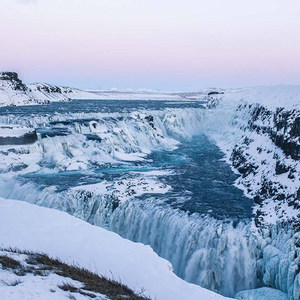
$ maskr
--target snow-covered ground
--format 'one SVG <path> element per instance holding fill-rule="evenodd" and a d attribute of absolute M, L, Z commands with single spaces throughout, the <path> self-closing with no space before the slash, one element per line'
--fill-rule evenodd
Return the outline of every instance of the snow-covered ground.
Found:
<path fill-rule="evenodd" d="M 37 263 L 35 259 L 44 258 L 44 254 L 34 253 L 20 253 L 15 249 L 7 249 L 0 251 L 0 265 L 3 265 L 0 269 L 0 295 L 1 299 L 10 300 L 41 300 L 65 300 L 69 299 L 84 300 L 92 299 L 97 300 L 111 300 L 106 295 L 85 290 L 85 285 L 77 280 L 59 274 L 60 270 L 57 272 L 53 266 L 54 265 L 42 265 Z"/>
<path fill-rule="evenodd" d="M 170 263 L 156 255 L 150 247 L 128 241 L 113 233 L 99 227 L 93 226 L 83 221 L 73 217 L 65 213 L 19 201 L 0 199 L 0 244 L 2 248 L 10 247 L 38 252 L 42 252 L 71 264 L 76 263 L 85 268 L 102 275 L 119 280 L 137 292 L 144 289 L 144 294 L 158 300 L 180 300 L 185 299 L 194 300 L 225 299 L 224 297 L 195 285 L 187 283 L 179 278 L 173 273 Z M 24 294 L 29 293 L 42 293 L 45 287 L 35 284 L 34 278 L 26 278 L 26 289 L 22 289 L 23 285 L 17 285 L 11 292 L 16 293 L 14 298 L 4 298 L 17 300 L 20 292 Z M 7 292 L 7 287 L 0 285 L 0 297 Z M 41 298 L 33 297 L 29 299 L 46 299 L 40 294 Z M 49 282 L 49 290 L 51 287 L 51 282 Z M 27 288 L 31 284 L 32 289 Z"/>
<path fill-rule="evenodd" d="M 215 97 L 220 98 L 228 105 L 242 101 L 251 104 L 259 104 L 273 110 L 277 108 L 282 107 L 286 109 L 299 109 L 300 105 L 300 85 L 276 85 L 274 86 L 261 86 L 248 88 L 234 89 L 224 91 L 224 94 L 220 95 L 215 95 Z"/>
<path fill-rule="evenodd" d="M 163 92 L 148 90 L 121 90 L 114 89 L 110 90 L 86 90 L 93 93 L 99 97 L 100 99 L 107 100 L 117 100 L 115 99 L 122 100 L 184 100 L 184 93 L 182 92 Z"/>
<path fill-rule="evenodd" d="M 14 137 L 18 138 L 22 137 L 27 134 L 29 134 L 35 131 L 33 128 L 30 128 L 22 126 L 8 125 L 0 125 L 0 137 L 6 138 L 7 137 Z"/>
<path fill-rule="evenodd" d="M 143 177 L 137 178 L 128 178 L 121 180 L 116 181 L 115 183 L 103 182 L 95 184 L 86 185 L 78 186 L 72 189 L 72 190 L 76 191 L 89 192 L 95 196 L 99 196 L 104 195 L 109 193 L 107 192 L 113 190 L 113 196 L 121 203 L 131 199 L 131 198 L 141 196 L 141 195 L 150 193 L 153 194 L 165 193 L 169 191 L 171 187 L 158 181 L 151 178 Z"/>

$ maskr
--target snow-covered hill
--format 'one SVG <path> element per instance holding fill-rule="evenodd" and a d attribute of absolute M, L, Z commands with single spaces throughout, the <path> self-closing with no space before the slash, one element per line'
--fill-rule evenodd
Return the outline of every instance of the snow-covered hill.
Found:
<path fill-rule="evenodd" d="M 99 99 L 99 96 L 93 93 L 88 92 L 73 88 L 64 87 L 60 87 L 52 85 L 39 83 L 35 84 L 25 85 L 19 78 L 17 73 L 11 72 L 0 72 L 0 106 L 34 105 L 39 104 L 48 104 L 54 101 L 69 101 L 72 99 Z"/>
<path fill-rule="evenodd" d="M 83 99 L 87 100 L 91 99 L 108 100 L 174 100 L 191 101 L 196 100 L 207 101 L 209 95 L 223 93 L 224 89 L 209 88 L 211 89 L 204 89 L 199 92 L 163 92 L 151 90 L 119 90 L 115 89 L 107 90 L 82 90 L 75 88 L 57 86 L 44 83 L 36 83 L 25 85 L 19 78 L 17 73 L 13 72 L 0 72 L 0 106 L 36 105 L 37 104 L 48 104 L 55 101 L 69 101 L 75 99 Z"/>
<path fill-rule="evenodd" d="M 89 224 L 65 213 L 19 201 L 0 199 L 0 244 L 2 248 L 10 247 L 37 252 L 42 252 L 71 264 L 76 263 L 89 270 L 105 276 L 122 282 L 137 292 L 143 290 L 143 294 L 148 295 L 153 299 L 162 300 L 180 300 L 184 299 L 195 300 L 206 300 L 229 299 L 195 285 L 186 282 L 175 275 L 169 262 L 159 257 L 150 247 L 123 239 L 115 233 L 106 230 Z M 19 279 L 25 281 L 24 285 L 28 288 L 22 288 L 22 283 L 10 291 L 16 293 L 16 297 L 22 293 L 22 299 L 66 299 L 62 296 L 54 298 L 56 293 L 52 293 L 52 298 L 46 298 L 45 287 L 48 280 L 49 288 L 55 288 L 53 283 L 60 283 L 59 278 L 53 278 L 52 282 L 45 278 L 43 285 L 37 283 L 38 279 L 33 276 Z M 0 297 L 4 296 L 3 291 L 7 292 L 7 287 L 0 285 Z M 31 280 L 32 290 L 28 289 Z"/>

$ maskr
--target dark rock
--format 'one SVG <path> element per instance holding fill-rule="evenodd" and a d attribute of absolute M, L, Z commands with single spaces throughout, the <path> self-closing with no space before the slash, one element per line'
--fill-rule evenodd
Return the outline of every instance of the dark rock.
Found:
<path fill-rule="evenodd" d="M 23 82 L 18 78 L 18 74 L 14 72 L 0 72 L 0 80 L 7 81 L 11 83 L 11 87 L 15 90 L 23 91 L 27 91 L 27 86 L 23 84 Z"/>
<path fill-rule="evenodd" d="M 35 142 L 36 140 L 37 142 L 37 136 L 36 131 L 31 131 L 33 132 L 26 133 L 23 135 L 19 137 L 0 137 L 0 145 L 17 145 L 30 144 Z"/>
<path fill-rule="evenodd" d="M 246 154 L 244 154 L 243 150 L 237 146 L 233 149 L 231 156 L 232 165 L 245 177 L 250 174 L 252 173 L 255 174 L 258 167 L 251 163 L 247 161 Z M 247 145 L 248 141 L 246 137 L 245 141 L 246 140 L 245 142 Z"/>
<path fill-rule="evenodd" d="M 48 85 L 44 84 L 40 84 L 36 86 L 37 90 L 42 92 L 51 93 L 57 93 L 61 94 L 62 92 L 61 88 L 56 86 Z"/>
<path fill-rule="evenodd" d="M 287 173 L 289 171 L 289 167 L 286 166 L 282 163 L 278 161 L 277 160 L 275 169 L 276 175 L 284 174 L 282 173 Z"/>
<path fill-rule="evenodd" d="M 11 171 L 16 172 L 20 171 L 27 168 L 29 166 L 26 164 L 20 163 L 22 164 L 12 166 L 11 169 Z"/>
<path fill-rule="evenodd" d="M 148 121 L 148 122 L 150 126 L 154 129 L 155 129 L 154 123 L 154 119 L 152 115 L 149 115 L 144 118 Z"/>
<path fill-rule="evenodd" d="M 253 198 L 255 203 L 257 204 L 261 204 L 263 201 L 263 200 L 259 195 L 255 195 L 257 196 L 253 196 L 255 197 Z"/>
<path fill-rule="evenodd" d="M 212 91 L 208 93 L 208 96 L 215 95 L 224 94 L 224 92 Z"/>
<path fill-rule="evenodd" d="M 91 140 L 101 142 L 102 140 L 98 135 L 94 134 L 85 134 L 85 138 L 86 136 L 87 140 Z"/>

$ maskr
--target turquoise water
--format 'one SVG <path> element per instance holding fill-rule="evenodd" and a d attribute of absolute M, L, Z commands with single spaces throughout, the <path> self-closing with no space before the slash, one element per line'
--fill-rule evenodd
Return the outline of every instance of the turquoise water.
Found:
<path fill-rule="evenodd" d="M 56 186 L 58 191 L 63 191 L 71 187 L 80 185 L 97 183 L 104 180 L 111 181 L 117 180 L 121 178 L 139 176 L 135 173 L 141 173 L 156 170 L 168 170 L 172 173 L 168 175 L 158 176 L 159 180 L 171 186 L 172 190 L 166 194 L 148 195 L 141 196 L 142 199 L 152 197 L 175 208 L 192 213 L 207 214 L 219 219 L 229 218 L 234 219 L 246 219 L 252 217 L 252 212 L 253 200 L 244 196 L 242 191 L 234 186 L 237 175 L 233 173 L 229 165 L 223 160 L 224 155 L 205 135 L 195 136 L 192 140 L 183 142 L 175 151 L 155 151 L 147 157 L 145 162 L 138 162 L 122 164 L 108 165 L 100 169 L 91 169 L 90 171 L 72 172 L 68 171 L 56 173 L 45 174 L 37 173 L 21 176 L 22 180 L 33 182 L 39 187 Z"/>
<path fill-rule="evenodd" d="M 229 165 L 223 161 L 224 156 L 217 146 L 204 135 L 199 135 L 189 139 L 179 139 L 181 143 L 176 151 L 160 150 L 154 151 L 142 162 L 104 164 L 100 166 L 91 167 L 89 171 L 61 172 L 56 172 L 45 174 L 41 172 L 23 175 L 17 179 L 23 182 L 33 182 L 40 189 L 50 186 L 56 186 L 59 192 L 78 185 L 91 184 L 104 180 L 112 181 L 121 178 L 138 176 L 133 172 L 144 172 L 152 170 L 171 170 L 173 175 L 160 176 L 159 179 L 172 187 L 172 191 L 165 195 L 155 195 L 158 200 L 169 205 L 174 208 L 192 213 L 207 214 L 219 219 L 229 218 L 236 219 L 244 219 L 251 218 L 253 201 L 245 197 L 242 191 L 235 187 L 234 183 L 237 177 L 232 171 Z M 204 107 L 202 102 L 193 101 L 184 103 L 175 101 L 147 101 L 89 100 L 76 100 L 69 102 L 55 102 L 49 105 L 6 107 L 0 108 L 0 116 L 8 116 L 12 119 L 25 120 L 32 120 L 36 117 L 47 115 L 49 121 L 35 128 L 42 138 L 69 137 L 72 133 L 72 129 L 77 123 L 87 127 L 89 122 L 97 119 L 88 117 L 92 114 L 109 113 L 123 113 L 123 115 L 101 117 L 108 118 L 111 123 L 116 122 L 133 112 L 154 112 L 179 108 L 200 109 Z M 85 133 L 86 139 L 94 139 L 101 149 L 101 138 Z M 53 121 L 52 118 L 58 115 L 65 115 L 62 121 Z M 50 167 L 49 162 L 41 161 L 39 165 Z M 153 195 L 145 195 L 141 198 L 152 197 Z M 83 118 L 77 118 L 79 112 Z M 72 116 L 76 113 L 76 117 Z"/>

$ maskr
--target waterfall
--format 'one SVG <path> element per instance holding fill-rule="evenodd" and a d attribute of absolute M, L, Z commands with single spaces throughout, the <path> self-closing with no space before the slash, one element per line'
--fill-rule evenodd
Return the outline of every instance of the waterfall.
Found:
<path fill-rule="evenodd" d="M 114 207 L 113 197 L 109 195 L 94 195 L 83 190 L 69 190 L 62 192 L 57 192 L 54 187 L 46 187 L 39 193 L 31 183 L 21 184 L 9 180 L 5 182 L 1 181 L 0 187 L 1 191 L 7 190 L 6 194 L 0 193 L 0 196 L 28 201 L 44 206 L 66 211 L 95 225 L 105 227 L 128 239 L 150 245 L 158 254 L 171 262 L 175 273 L 186 280 L 230 297 L 241 290 L 254 288 L 261 283 L 257 279 L 257 237 L 251 233 L 250 223 L 242 222 L 235 224 L 230 221 L 217 220 L 210 217 L 197 214 L 190 215 L 183 211 L 172 208 L 151 198 L 127 201 Z"/>
<path fill-rule="evenodd" d="M 235 226 L 231 222 L 219 221 L 206 216 L 200 216 L 196 214 L 190 215 L 184 212 L 166 207 L 157 206 L 153 202 L 142 203 L 137 201 L 125 203 L 114 211 L 110 219 L 109 225 L 112 230 L 131 240 L 148 244 L 161 256 L 169 260 L 172 264 L 176 274 L 188 281 L 231 297 L 238 291 L 256 287 L 256 237 L 249 231 L 250 225 L 242 222 Z"/>
<path fill-rule="evenodd" d="M 7 124 L 16 124 L 36 128 L 38 136 L 38 143 L 31 145 L 21 145 L 30 156 L 20 153 L 12 162 L 23 160 L 33 160 L 37 168 L 53 171 L 79 170 L 96 168 L 105 164 L 132 161 L 141 161 L 150 153 L 155 150 L 174 150 L 181 140 L 189 138 L 200 130 L 203 109 L 197 109 L 175 109 L 155 112 L 151 111 L 134 112 L 130 114 L 119 113 L 109 114 L 100 113 L 82 114 L 60 114 L 52 116 L 37 116 L 33 118 L 27 118 L 23 116 L 0 116 L 0 123 Z M 12 164 L 8 159 L 4 164 Z M 5 170 L 9 170 L 9 165 Z"/>
<path fill-rule="evenodd" d="M 197 214 L 192 214 L 173 208 L 150 197 L 132 200 L 119 203 L 112 194 L 99 195 L 84 191 L 75 191 L 69 187 L 62 191 L 58 190 L 54 183 L 50 186 L 37 186 L 33 183 L 24 182 L 12 176 L 33 172 L 50 173 L 72 170 L 91 170 L 106 164 L 125 163 L 147 159 L 148 154 L 156 150 L 174 150 L 180 142 L 204 130 L 209 127 L 213 134 L 223 134 L 224 115 L 222 110 L 218 118 L 210 111 L 203 125 L 204 109 L 169 109 L 154 112 L 148 111 L 107 114 L 102 113 L 45 115 L 32 118 L 20 116 L 0 116 L 1 123 L 22 125 L 37 128 L 38 140 L 34 145 L 27 145 L 14 149 L 1 150 L 0 155 L 5 155 L 5 159 L 0 164 L 3 175 L 0 181 L 0 196 L 7 198 L 17 199 L 65 211 L 98 226 L 103 226 L 131 240 L 149 245 L 161 256 L 167 259 L 172 263 L 175 273 L 186 280 L 228 296 L 234 296 L 238 291 L 256 288 L 264 285 L 279 289 L 287 293 L 291 299 L 297 299 L 300 292 L 299 263 L 299 237 L 293 230 L 291 224 L 267 226 L 254 231 L 250 220 L 237 222 L 226 220 L 217 220 L 211 217 Z M 224 140 L 233 138 L 238 140 L 239 134 L 232 127 L 223 138 Z M 12 170 L 19 170 L 10 167 L 21 163 L 25 166 L 22 170 L 8 174 Z M 49 130 L 48 135 L 44 133 Z"/>

